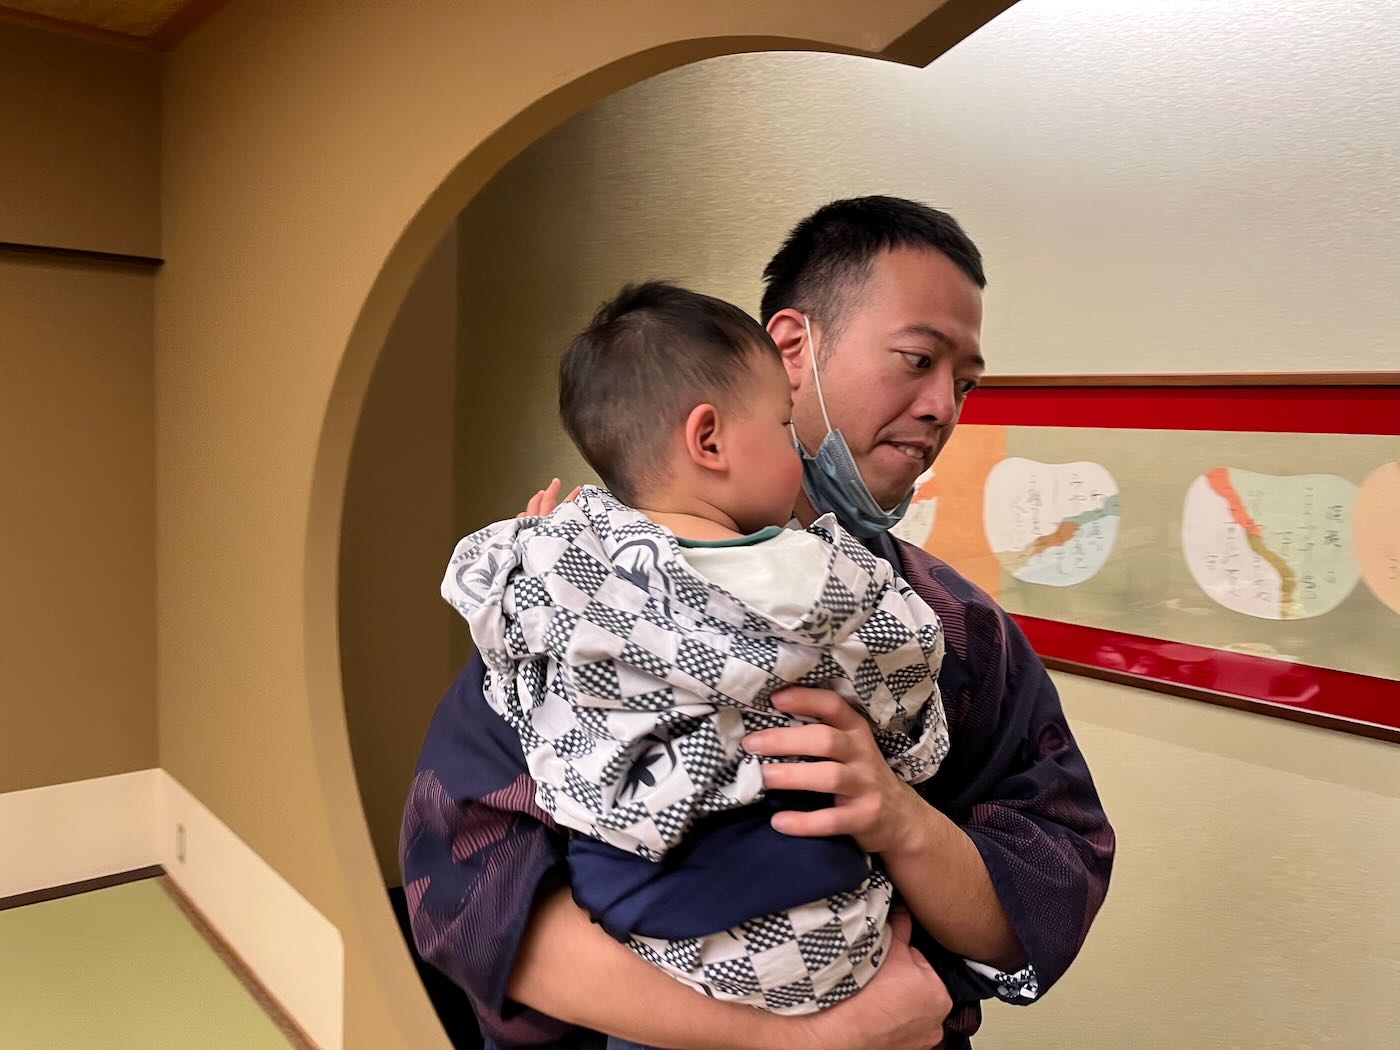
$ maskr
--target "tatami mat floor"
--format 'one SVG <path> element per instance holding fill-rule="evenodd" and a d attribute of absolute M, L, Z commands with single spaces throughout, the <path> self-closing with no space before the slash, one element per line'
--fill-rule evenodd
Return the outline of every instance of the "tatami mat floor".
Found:
<path fill-rule="evenodd" d="M 161 879 L 148 879 L 0 912 L 0 1050 L 276 1050 L 294 1046 L 163 888 Z"/>

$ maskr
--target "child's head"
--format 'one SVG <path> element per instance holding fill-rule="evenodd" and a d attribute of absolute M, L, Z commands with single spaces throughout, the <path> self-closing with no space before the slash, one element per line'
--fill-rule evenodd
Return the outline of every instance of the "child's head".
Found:
<path fill-rule="evenodd" d="M 692 513 L 705 506 L 726 515 L 740 532 L 789 521 L 801 486 L 801 465 L 789 433 L 792 405 L 789 381 L 776 346 L 758 322 L 730 303 L 661 282 L 629 286 L 601 308 L 565 352 L 560 369 L 560 409 L 563 425 L 587 462 L 619 500 L 643 510 Z"/>

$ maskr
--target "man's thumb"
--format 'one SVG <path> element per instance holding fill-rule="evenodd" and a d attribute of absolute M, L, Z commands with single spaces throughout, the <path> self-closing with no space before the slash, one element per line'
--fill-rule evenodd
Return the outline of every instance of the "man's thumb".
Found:
<path fill-rule="evenodd" d="M 922 953 L 916 950 L 911 948 L 909 954 L 917 967 L 925 971 L 932 973 L 936 973 L 933 967 Z"/>
<path fill-rule="evenodd" d="M 911 939 L 912 931 L 912 920 L 909 911 L 903 907 L 894 907 L 889 914 L 889 922 L 894 940 L 898 943 L 907 945 Z"/>

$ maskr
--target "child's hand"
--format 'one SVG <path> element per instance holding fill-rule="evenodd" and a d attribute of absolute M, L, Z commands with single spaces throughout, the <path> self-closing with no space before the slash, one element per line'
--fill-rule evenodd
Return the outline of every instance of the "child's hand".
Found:
<path fill-rule="evenodd" d="M 577 497 L 581 490 L 581 486 L 575 486 L 564 501 L 560 501 L 558 496 L 561 485 L 560 479 L 554 478 L 546 488 L 538 491 L 528 502 L 526 510 L 517 514 L 517 519 L 532 516 L 545 516 L 552 512 L 561 502 L 571 501 Z"/>
<path fill-rule="evenodd" d="M 763 784 L 770 789 L 811 791 L 835 795 L 835 807 L 807 812 L 787 811 L 774 814 L 771 824 L 780 833 L 799 837 L 849 835 L 868 853 L 881 853 L 906 846 L 921 826 L 919 817 L 928 805 L 891 771 L 875 740 L 869 723 L 839 695 L 829 690 L 793 687 L 773 693 L 773 707 L 779 711 L 816 720 L 804 725 L 759 731 L 744 737 L 743 748 L 753 755 L 803 757 L 817 761 L 763 764 Z"/>

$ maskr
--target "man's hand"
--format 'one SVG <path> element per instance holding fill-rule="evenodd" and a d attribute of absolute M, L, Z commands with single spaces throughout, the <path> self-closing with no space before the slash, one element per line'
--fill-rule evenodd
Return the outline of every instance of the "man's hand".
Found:
<path fill-rule="evenodd" d="M 576 486 L 562 502 L 558 497 L 561 486 L 560 478 L 554 478 L 546 488 L 538 491 L 528 502 L 526 510 L 517 514 L 517 519 L 532 516 L 545 516 L 552 512 L 560 503 L 570 501 L 576 498 L 581 490 L 581 486 Z"/>
<path fill-rule="evenodd" d="M 867 986 L 850 998 L 820 1013 L 794 1017 L 782 1016 L 705 996 L 668 976 L 608 936 L 575 904 L 567 885 L 544 889 L 532 912 L 509 983 L 509 998 L 560 1019 L 647 1045 L 702 1050 L 926 1050 L 942 1040 L 941 1027 L 952 1005 L 945 986 L 921 955 L 909 947 L 910 921 L 901 909 L 891 913 L 892 939 L 883 965 Z"/>
<path fill-rule="evenodd" d="M 772 695 L 776 710 L 819 720 L 810 724 L 762 731 L 746 736 L 742 745 L 754 755 L 807 757 L 818 761 L 764 764 L 761 771 L 766 788 L 821 792 L 836 796 L 835 807 L 808 812 L 791 811 L 774 814 L 771 825 L 782 834 L 807 837 L 849 835 L 867 852 L 880 855 L 893 882 L 923 929 L 949 951 L 1014 972 L 1029 960 L 993 887 L 985 862 L 967 834 L 891 772 L 865 719 L 841 697 L 832 691 L 794 687 Z"/>
<path fill-rule="evenodd" d="M 887 957 L 872 981 L 855 996 L 808 1018 L 805 1047 L 839 1047 L 851 1050 L 927 1050 L 942 1042 L 942 1026 L 952 1006 L 947 990 L 924 956 L 910 947 L 911 920 L 908 912 L 898 907 L 889 915 L 893 935 Z"/>
<path fill-rule="evenodd" d="M 840 696 L 828 690 L 793 687 L 773 694 L 773 707 L 784 713 L 814 718 L 816 722 L 800 726 L 759 731 L 744 738 L 743 747 L 752 754 L 762 756 L 797 756 L 821 759 L 813 762 L 765 764 L 761 772 L 767 789 L 812 791 L 836 795 L 836 807 L 807 812 L 781 812 L 772 817 L 772 827 L 781 833 L 801 837 L 851 835 L 866 853 L 890 854 L 910 850 L 925 823 L 926 803 L 891 771 L 875 740 L 869 723 Z"/>

